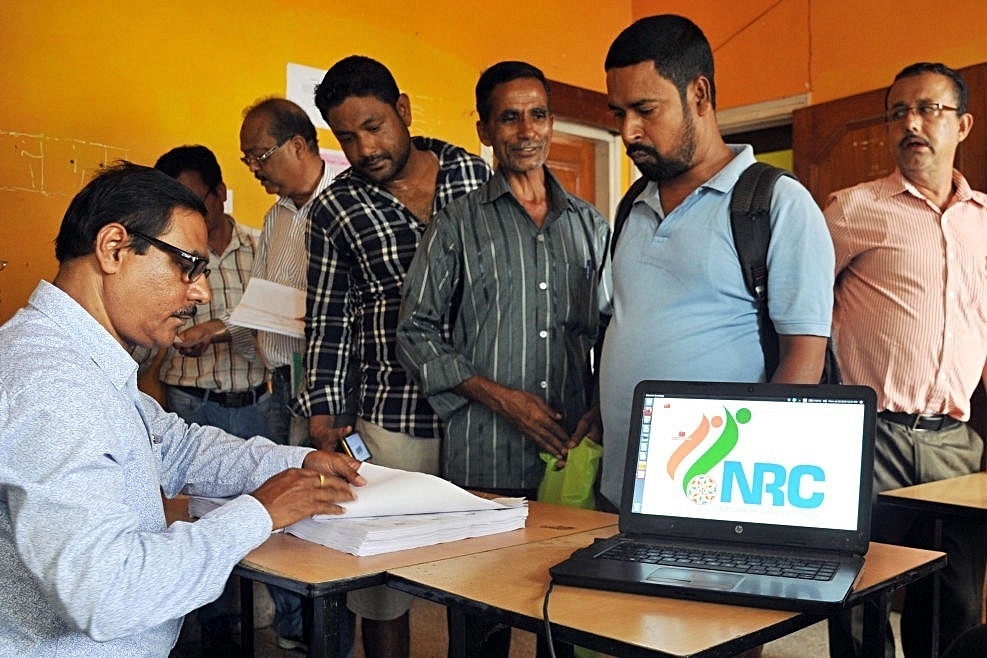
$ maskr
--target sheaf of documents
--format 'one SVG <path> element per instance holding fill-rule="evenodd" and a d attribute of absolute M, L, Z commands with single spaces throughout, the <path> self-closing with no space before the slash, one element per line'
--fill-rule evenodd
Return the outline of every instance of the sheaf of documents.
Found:
<path fill-rule="evenodd" d="M 259 278 L 254 277 L 249 280 L 240 302 L 231 313 L 230 322 L 236 325 L 295 337 L 304 338 L 305 322 L 305 291 Z"/>
<path fill-rule="evenodd" d="M 528 510 L 523 498 L 484 499 L 434 475 L 383 467 L 364 462 L 358 470 L 368 483 L 354 489 L 358 499 L 340 504 L 346 511 L 341 515 L 319 515 L 288 526 L 285 531 L 306 540 L 359 556 L 366 556 L 509 531 L 524 528 Z M 192 497 L 190 501 L 190 515 L 202 516 L 222 501 Z"/>

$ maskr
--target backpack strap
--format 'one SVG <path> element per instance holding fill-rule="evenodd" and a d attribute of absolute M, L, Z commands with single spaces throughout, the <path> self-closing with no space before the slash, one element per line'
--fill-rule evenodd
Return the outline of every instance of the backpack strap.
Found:
<path fill-rule="evenodd" d="M 612 259 L 614 253 L 617 239 L 624 226 L 629 215 L 634 202 L 641 193 L 649 181 L 643 176 L 634 181 L 619 202 L 615 213 L 613 230 L 610 240 L 610 255 Z"/>
<path fill-rule="evenodd" d="M 767 254 L 771 236 L 770 213 L 771 198 L 775 184 L 782 175 L 794 178 L 788 171 L 757 161 L 748 167 L 741 175 L 732 192 L 730 207 L 731 228 L 746 287 L 755 299 L 757 305 L 759 336 L 765 363 L 767 378 L 771 378 L 779 363 L 778 338 L 768 310 L 767 287 L 768 281 Z"/>

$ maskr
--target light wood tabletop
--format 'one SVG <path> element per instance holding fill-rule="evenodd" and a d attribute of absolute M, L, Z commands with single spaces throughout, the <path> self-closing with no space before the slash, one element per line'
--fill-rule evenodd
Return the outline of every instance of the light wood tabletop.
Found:
<path fill-rule="evenodd" d="M 878 497 L 880 504 L 938 515 L 958 516 L 974 522 L 983 523 L 987 522 L 987 472 L 978 472 L 965 475 L 882 492 Z"/>
<path fill-rule="evenodd" d="M 819 616 L 789 612 L 562 586 L 556 586 L 550 595 L 549 618 L 560 627 L 555 637 L 617 655 L 661 655 L 666 656 L 729 655 L 777 638 L 821 620 Z M 612 535 L 610 529 L 597 529 L 538 542 L 389 570 L 390 585 L 447 605 L 460 605 L 475 612 L 497 610 L 505 623 L 535 631 L 541 628 L 543 598 L 549 583 L 548 569 L 597 538 Z M 943 553 L 872 543 L 851 599 L 887 593 L 944 565 Z"/>

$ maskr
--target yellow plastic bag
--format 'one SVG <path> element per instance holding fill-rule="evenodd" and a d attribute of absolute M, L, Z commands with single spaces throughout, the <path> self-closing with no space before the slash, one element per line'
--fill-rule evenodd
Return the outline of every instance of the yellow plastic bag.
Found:
<path fill-rule="evenodd" d="M 538 489 L 538 501 L 554 503 L 577 508 L 594 509 L 596 504 L 594 486 L 603 452 L 603 446 L 593 441 L 588 437 L 583 437 L 580 443 L 569 451 L 564 467 L 557 470 L 557 458 L 545 452 L 541 452 L 541 458 L 546 464 L 545 473 Z"/>

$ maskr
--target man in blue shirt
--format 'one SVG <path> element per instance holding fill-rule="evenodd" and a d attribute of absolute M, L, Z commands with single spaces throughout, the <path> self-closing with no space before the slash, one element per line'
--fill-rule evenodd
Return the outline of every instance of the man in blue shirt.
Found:
<path fill-rule="evenodd" d="M 350 484 L 362 484 L 355 459 L 302 447 L 279 446 L 259 436 L 244 440 L 213 427 L 190 425 L 137 390 L 137 365 L 128 351 L 136 346 L 158 349 L 169 346 L 198 305 L 210 301 L 204 203 L 182 184 L 151 168 L 125 164 L 101 173 L 72 200 L 55 243 L 59 268 L 53 283 L 41 281 L 28 302 L 0 331 L 0 656 L 167 656 L 178 637 L 182 616 L 219 596 L 234 566 L 277 529 L 314 514 L 342 512 L 336 502 L 354 499 Z M 161 492 L 170 498 L 180 493 L 236 498 L 194 523 L 166 524 Z"/>
<path fill-rule="evenodd" d="M 613 317 L 606 334 L 601 359 L 601 398 L 605 447 L 601 492 L 615 505 L 620 500 L 633 388 L 643 379 L 764 382 L 765 368 L 759 340 L 756 302 L 745 286 L 730 228 L 729 204 L 732 191 L 741 173 L 755 161 L 750 147 L 723 143 L 716 121 L 712 52 L 699 27 L 679 16 L 664 15 L 641 19 L 622 32 L 612 44 L 605 61 L 609 105 L 619 123 L 628 154 L 649 183 L 635 201 L 616 246 L 612 263 Z M 793 180 L 784 177 L 776 184 L 771 204 L 771 242 L 768 253 L 770 315 L 779 335 L 780 362 L 772 381 L 817 383 L 821 376 L 831 321 L 833 291 L 833 248 L 823 217 L 807 190 Z"/>

